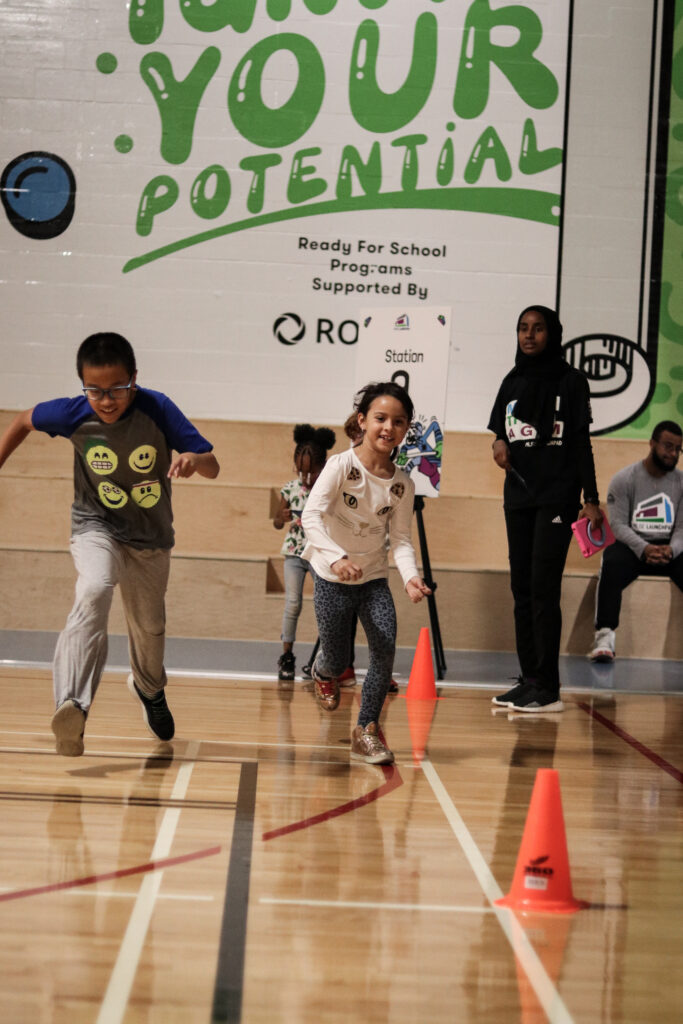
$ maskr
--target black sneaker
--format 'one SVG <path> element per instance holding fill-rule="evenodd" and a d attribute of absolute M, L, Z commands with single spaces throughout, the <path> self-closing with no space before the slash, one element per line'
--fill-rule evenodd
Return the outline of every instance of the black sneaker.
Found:
<path fill-rule="evenodd" d="M 550 693 L 539 688 L 532 684 L 524 687 L 516 699 L 508 705 L 514 711 L 532 713 L 563 712 L 564 705 L 559 696 L 559 692 Z"/>
<path fill-rule="evenodd" d="M 312 679 L 312 663 L 310 662 L 302 666 L 301 671 L 303 677 L 307 679 Z"/>
<path fill-rule="evenodd" d="M 505 693 L 491 699 L 493 704 L 502 707 L 512 706 L 514 702 L 520 695 L 525 683 L 523 678 L 521 675 L 517 677 L 517 683 L 509 690 Z"/>
<path fill-rule="evenodd" d="M 278 660 L 278 679 L 285 681 L 293 681 L 295 677 L 295 658 L 291 651 L 287 651 L 282 654 Z"/>
<path fill-rule="evenodd" d="M 163 689 L 152 698 L 146 697 L 135 684 L 133 675 L 129 674 L 127 681 L 127 686 L 132 695 L 138 698 L 143 707 L 143 719 L 154 736 L 163 741 L 169 741 L 173 738 L 175 730 L 174 720 L 166 701 L 165 694 Z"/>

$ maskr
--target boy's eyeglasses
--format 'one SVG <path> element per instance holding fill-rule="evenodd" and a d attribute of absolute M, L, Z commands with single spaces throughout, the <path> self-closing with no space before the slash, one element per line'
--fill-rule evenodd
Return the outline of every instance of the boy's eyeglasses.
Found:
<path fill-rule="evenodd" d="M 103 400 L 107 397 L 115 401 L 123 399 L 130 390 L 132 386 L 132 377 L 127 385 L 120 385 L 107 389 L 103 389 L 95 387 L 82 387 L 82 391 L 86 398 L 92 401 L 98 402 Z"/>

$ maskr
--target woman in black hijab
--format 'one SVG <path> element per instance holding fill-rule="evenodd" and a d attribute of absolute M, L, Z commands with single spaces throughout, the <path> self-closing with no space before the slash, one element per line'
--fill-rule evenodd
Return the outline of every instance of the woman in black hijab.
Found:
<path fill-rule="evenodd" d="M 564 710 L 559 691 L 559 652 L 562 619 L 560 605 L 562 576 L 572 535 L 571 524 L 579 515 L 581 489 L 585 497 L 580 516 L 589 518 L 594 529 L 602 523 L 589 430 L 591 419 L 589 386 L 585 375 L 565 362 L 562 350 L 562 326 L 556 313 L 543 305 L 532 305 L 523 310 L 518 319 L 515 366 L 502 381 L 487 427 L 497 435 L 492 447 L 494 461 L 505 471 L 504 506 L 509 552 L 511 589 L 513 593 L 516 643 L 521 673 L 514 688 L 492 700 L 494 704 L 525 712 L 552 712 Z"/>

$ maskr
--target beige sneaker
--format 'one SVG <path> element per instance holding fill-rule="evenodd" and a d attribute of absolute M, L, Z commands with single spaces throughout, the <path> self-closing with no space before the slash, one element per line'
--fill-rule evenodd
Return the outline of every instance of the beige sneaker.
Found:
<path fill-rule="evenodd" d="M 350 758 L 372 764 L 391 764 L 394 760 L 394 755 L 382 742 L 379 737 L 377 723 L 371 722 L 364 728 L 358 724 L 352 731 Z"/>
<path fill-rule="evenodd" d="M 59 755 L 74 757 L 83 755 L 84 749 L 83 737 L 86 715 L 78 705 L 71 699 L 67 699 L 57 710 L 52 719 L 51 727 L 56 739 L 56 751 Z"/>

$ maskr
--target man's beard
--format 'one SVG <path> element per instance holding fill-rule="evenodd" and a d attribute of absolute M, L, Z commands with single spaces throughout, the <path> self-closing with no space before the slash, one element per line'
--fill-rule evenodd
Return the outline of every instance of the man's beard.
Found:
<path fill-rule="evenodd" d="M 654 449 L 652 451 L 652 459 L 653 463 L 658 469 L 664 473 L 672 472 L 676 465 L 669 465 L 662 460 Z"/>

